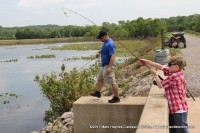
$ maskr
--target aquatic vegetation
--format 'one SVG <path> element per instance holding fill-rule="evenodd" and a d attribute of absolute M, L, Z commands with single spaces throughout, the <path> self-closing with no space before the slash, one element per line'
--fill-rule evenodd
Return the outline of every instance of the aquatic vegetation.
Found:
<path fill-rule="evenodd" d="M 7 60 L 0 60 L 0 63 L 4 63 L 13 62 L 17 62 L 19 60 L 17 59 L 11 59 Z"/>
<path fill-rule="evenodd" d="M 0 94 L 0 105 L 3 104 L 9 104 L 10 103 L 10 99 L 11 100 L 18 98 L 18 95 L 14 93 L 6 93 L 4 94 Z"/>
<path fill-rule="evenodd" d="M 148 39 L 144 40 L 120 40 L 120 43 L 124 44 L 126 47 L 132 51 L 137 55 L 142 54 L 147 54 L 151 48 L 158 44 L 157 43 L 157 42 L 155 44 L 151 44 L 152 40 L 153 39 Z M 61 46 L 48 47 L 48 49 L 53 50 L 76 50 L 80 51 L 95 50 L 100 50 L 102 45 L 102 44 L 100 41 L 99 43 L 85 44 L 76 44 L 64 45 L 60 47 Z M 117 42 L 119 41 L 115 41 L 116 49 L 116 56 L 118 57 L 122 57 L 131 56 L 131 55 L 122 45 Z M 158 41 L 156 39 L 152 41 Z"/>
<path fill-rule="evenodd" d="M 68 61 L 71 60 L 92 60 L 96 58 L 95 55 L 91 55 L 89 56 L 83 56 L 79 57 L 77 56 L 73 57 L 75 56 L 71 57 L 67 57 L 62 60 Z"/>
<path fill-rule="evenodd" d="M 36 50 L 43 50 L 41 49 L 32 49 L 33 51 Z"/>
<path fill-rule="evenodd" d="M 78 44 L 64 45 L 60 47 L 61 46 L 47 47 L 51 50 L 77 50 L 81 51 L 94 50 L 99 50 L 101 47 L 101 43 L 91 43 L 93 44 L 89 43 L 91 44 Z"/>
<path fill-rule="evenodd" d="M 26 58 L 31 59 L 45 58 L 55 58 L 56 56 L 52 54 L 47 54 L 49 55 L 41 55 L 29 56 Z"/>

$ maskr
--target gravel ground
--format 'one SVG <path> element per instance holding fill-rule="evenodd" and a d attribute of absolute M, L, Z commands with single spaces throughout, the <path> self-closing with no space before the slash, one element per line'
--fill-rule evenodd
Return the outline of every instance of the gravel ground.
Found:
<path fill-rule="evenodd" d="M 187 48 L 183 49 L 181 49 L 181 51 L 185 59 L 186 59 L 187 65 L 185 72 L 185 78 L 187 82 L 187 88 L 191 93 L 193 96 L 198 97 L 200 96 L 200 38 L 191 36 L 189 35 L 185 35 L 186 40 L 186 44 Z"/>

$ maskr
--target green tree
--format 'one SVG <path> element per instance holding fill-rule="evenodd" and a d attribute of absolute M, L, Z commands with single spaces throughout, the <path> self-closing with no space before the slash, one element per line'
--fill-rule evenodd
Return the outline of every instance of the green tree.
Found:
<path fill-rule="evenodd" d="M 61 36 L 60 32 L 56 30 L 54 30 L 50 32 L 50 37 L 53 38 L 60 38 Z"/>
<path fill-rule="evenodd" d="M 198 16 L 195 21 L 195 30 L 196 32 L 200 32 L 200 16 Z"/>
<path fill-rule="evenodd" d="M 116 37 L 128 37 L 128 30 L 127 32 L 124 28 L 120 27 L 117 27 L 114 31 L 113 35 Z"/>

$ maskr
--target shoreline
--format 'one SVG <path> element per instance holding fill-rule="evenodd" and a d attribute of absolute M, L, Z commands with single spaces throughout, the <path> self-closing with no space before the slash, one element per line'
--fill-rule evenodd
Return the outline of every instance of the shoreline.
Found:
<path fill-rule="evenodd" d="M 99 42 L 99 39 L 97 39 L 94 37 L 64 37 L 62 38 L 54 38 L 38 39 L 23 39 L 15 40 L 17 39 L 9 40 L 0 40 L 0 46 L 13 45 L 19 45 L 20 43 L 20 45 L 37 44 L 46 44 L 57 43 L 74 42 Z M 125 38 L 116 38 L 110 37 L 115 40 L 115 39 L 118 40 L 144 40 L 144 38 L 133 38 L 129 37 Z"/>
<path fill-rule="evenodd" d="M 55 38 L 39 39 L 28 39 L 12 40 L 0 40 L 0 46 L 7 45 L 17 45 L 21 44 L 25 45 L 30 44 L 46 44 L 57 43 L 72 42 L 81 42 L 94 41 L 98 41 L 97 39 L 93 38 L 77 37 L 67 37 L 65 38 Z"/>

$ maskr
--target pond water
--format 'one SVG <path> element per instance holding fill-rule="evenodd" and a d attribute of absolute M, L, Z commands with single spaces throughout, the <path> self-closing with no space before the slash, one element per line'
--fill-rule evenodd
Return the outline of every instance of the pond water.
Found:
<path fill-rule="evenodd" d="M 4 96 L 0 96 L 0 133 L 27 133 L 33 131 L 38 131 L 46 125 L 43 119 L 45 111 L 49 109 L 49 102 L 42 95 L 38 84 L 34 80 L 36 74 L 42 75 L 43 74 L 49 74 L 52 72 L 61 72 L 60 66 L 64 63 L 67 71 L 72 70 L 75 66 L 78 69 L 85 65 L 88 61 L 79 60 L 77 61 L 67 61 L 61 62 L 65 57 L 80 56 L 88 56 L 96 54 L 96 51 L 85 51 L 63 50 L 50 50 L 45 48 L 52 46 L 59 46 L 66 45 L 66 43 L 58 43 L 54 44 L 43 44 L 27 45 L 5 46 L 0 46 L 0 60 L 18 59 L 18 61 L 14 62 L 0 63 L 0 94 Z M 56 58 L 34 59 L 27 59 L 28 56 L 37 55 L 44 55 L 47 54 L 52 54 L 56 55 Z M 3 104 L 2 101 L 6 93 L 15 93 L 19 97 L 11 97 L 8 104 Z M 91 61 L 86 67 L 95 62 L 96 61 Z"/>

